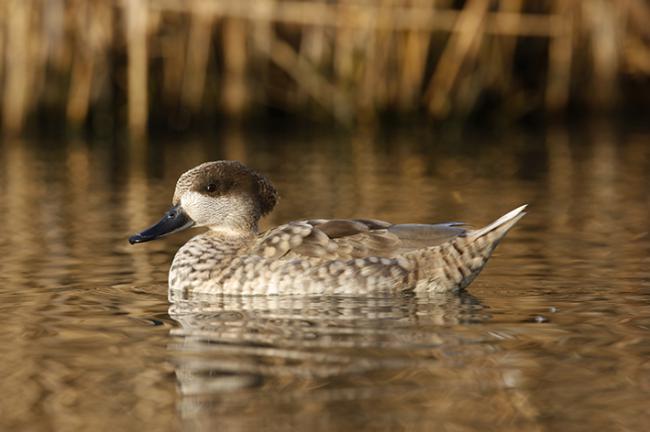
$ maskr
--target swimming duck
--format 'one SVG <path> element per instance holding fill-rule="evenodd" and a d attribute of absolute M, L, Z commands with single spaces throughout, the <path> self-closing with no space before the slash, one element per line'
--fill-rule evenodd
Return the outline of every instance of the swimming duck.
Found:
<path fill-rule="evenodd" d="M 182 174 L 177 182 L 171 208 L 158 223 L 129 238 L 130 244 L 146 242 L 192 227 L 208 227 L 207 231 L 192 238 L 177 251 L 169 272 L 169 289 L 179 292 L 248 295 L 335 295 L 339 296 L 388 295 L 403 292 L 443 292 L 463 289 L 478 275 L 494 249 L 507 232 L 524 214 L 525 205 L 513 210 L 482 229 L 471 230 L 458 223 L 434 224 L 397 224 L 371 219 L 318 219 L 294 221 L 258 234 L 258 221 L 273 209 L 278 199 L 277 191 L 267 178 L 237 161 L 217 161 L 204 163 Z"/>

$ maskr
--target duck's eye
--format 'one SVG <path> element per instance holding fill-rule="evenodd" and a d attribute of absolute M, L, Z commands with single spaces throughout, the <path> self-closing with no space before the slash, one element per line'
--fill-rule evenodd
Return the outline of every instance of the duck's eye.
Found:
<path fill-rule="evenodd" d="M 206 191 L 209 192 L 213 192 L 217 190 L 217 185 L 214 183 L 209 183 L 205 188 Z"/>

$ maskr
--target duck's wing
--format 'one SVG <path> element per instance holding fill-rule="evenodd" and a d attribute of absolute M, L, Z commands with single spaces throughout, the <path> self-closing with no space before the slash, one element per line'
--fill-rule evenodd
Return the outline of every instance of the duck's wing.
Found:
<path fill-rule="evenodd" d="M 430 225 L 424 224 L 393 224 L 383 221 L 367 219 L 319 219 L 291 222 L 272 229 L 259 236 L 254 252 L 268 258 L 293 258 L 304 257 L 326 259 L 342 259 L 361 258 L 373 256 L 390 258 L 417 249 L 439 245 L 459 236 L 465 235 L 466 231 L 460 223 L 451 223 Z"/>

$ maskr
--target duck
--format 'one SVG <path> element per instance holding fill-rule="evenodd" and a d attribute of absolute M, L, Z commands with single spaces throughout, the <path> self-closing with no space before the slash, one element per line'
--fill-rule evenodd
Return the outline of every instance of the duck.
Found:
<path fill-rule="evenodd" d="M 482 270 L 496 247 L 506 234 L 525 214 L 526 205 L 520 206 L 480 229 L 471 229 L 463 223 L 411 224 L 398 224 L 372 219 L 313 219 L 292 221 L 262 232 L 258 230 L 259 220 L 270 213 L 278 201 L 278 192 L 268 178 L 238 161 L 221 160 L 203 163 L 183 173 L 177 181 L 171 207 L 157 223 L 129 238 L 131 244 L 145 243 L 193 227 L 206 227 L 206 231 L 191 238 L 175 254 L 169 272 L 169 290 L 178 294 L 338 296 L 387 296 L 411 293 L 438 293 L 464 290 Z"/>

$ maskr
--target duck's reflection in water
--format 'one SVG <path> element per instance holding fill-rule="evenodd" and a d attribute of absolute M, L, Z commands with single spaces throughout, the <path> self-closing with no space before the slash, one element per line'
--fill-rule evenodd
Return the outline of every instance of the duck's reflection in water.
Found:
<path fill-rule="evenodd" d="M 267 424 L 288 423 L 289 427 L 345 430 L 357 421 L 361 427 L 371 420 L 382 429 L 394 423 L 378 420 L 390 414 L 403 427 L 419 430 L 432 425 L 436 418 L 454 411 L 459 392 L 468 392 L 467 399 L 481 398 L 479 384 L 485 390 L 486 379 L 492 379 L 494 389 L 512 390 L 514 374 L 507 383 L 502 370 L 474 368 L 495 350 L 493 337 L 480 334 L 472 324 L 489 319 L 489 312 L 477 299 L 468 294 L 443 294 L 425 298 L 413 296 L 385 298 L 309 298 L 266 296 L 194 296 L 187 298 L 171 292 L 169 315 L 180 325 L 171 331 L 175 342 L 172 346 L 181 401 L 179 408 L 184 422 L 191 428 L 229 427 L 239 430 L 257 429 Z M 536 412 L 525 403 L 513 402 L 512 395 L 489 398 L 499 412 L 512 420 L 532 420 Z M 465 418 L 478 420 L 477 414 L 470 414 Z"/>

